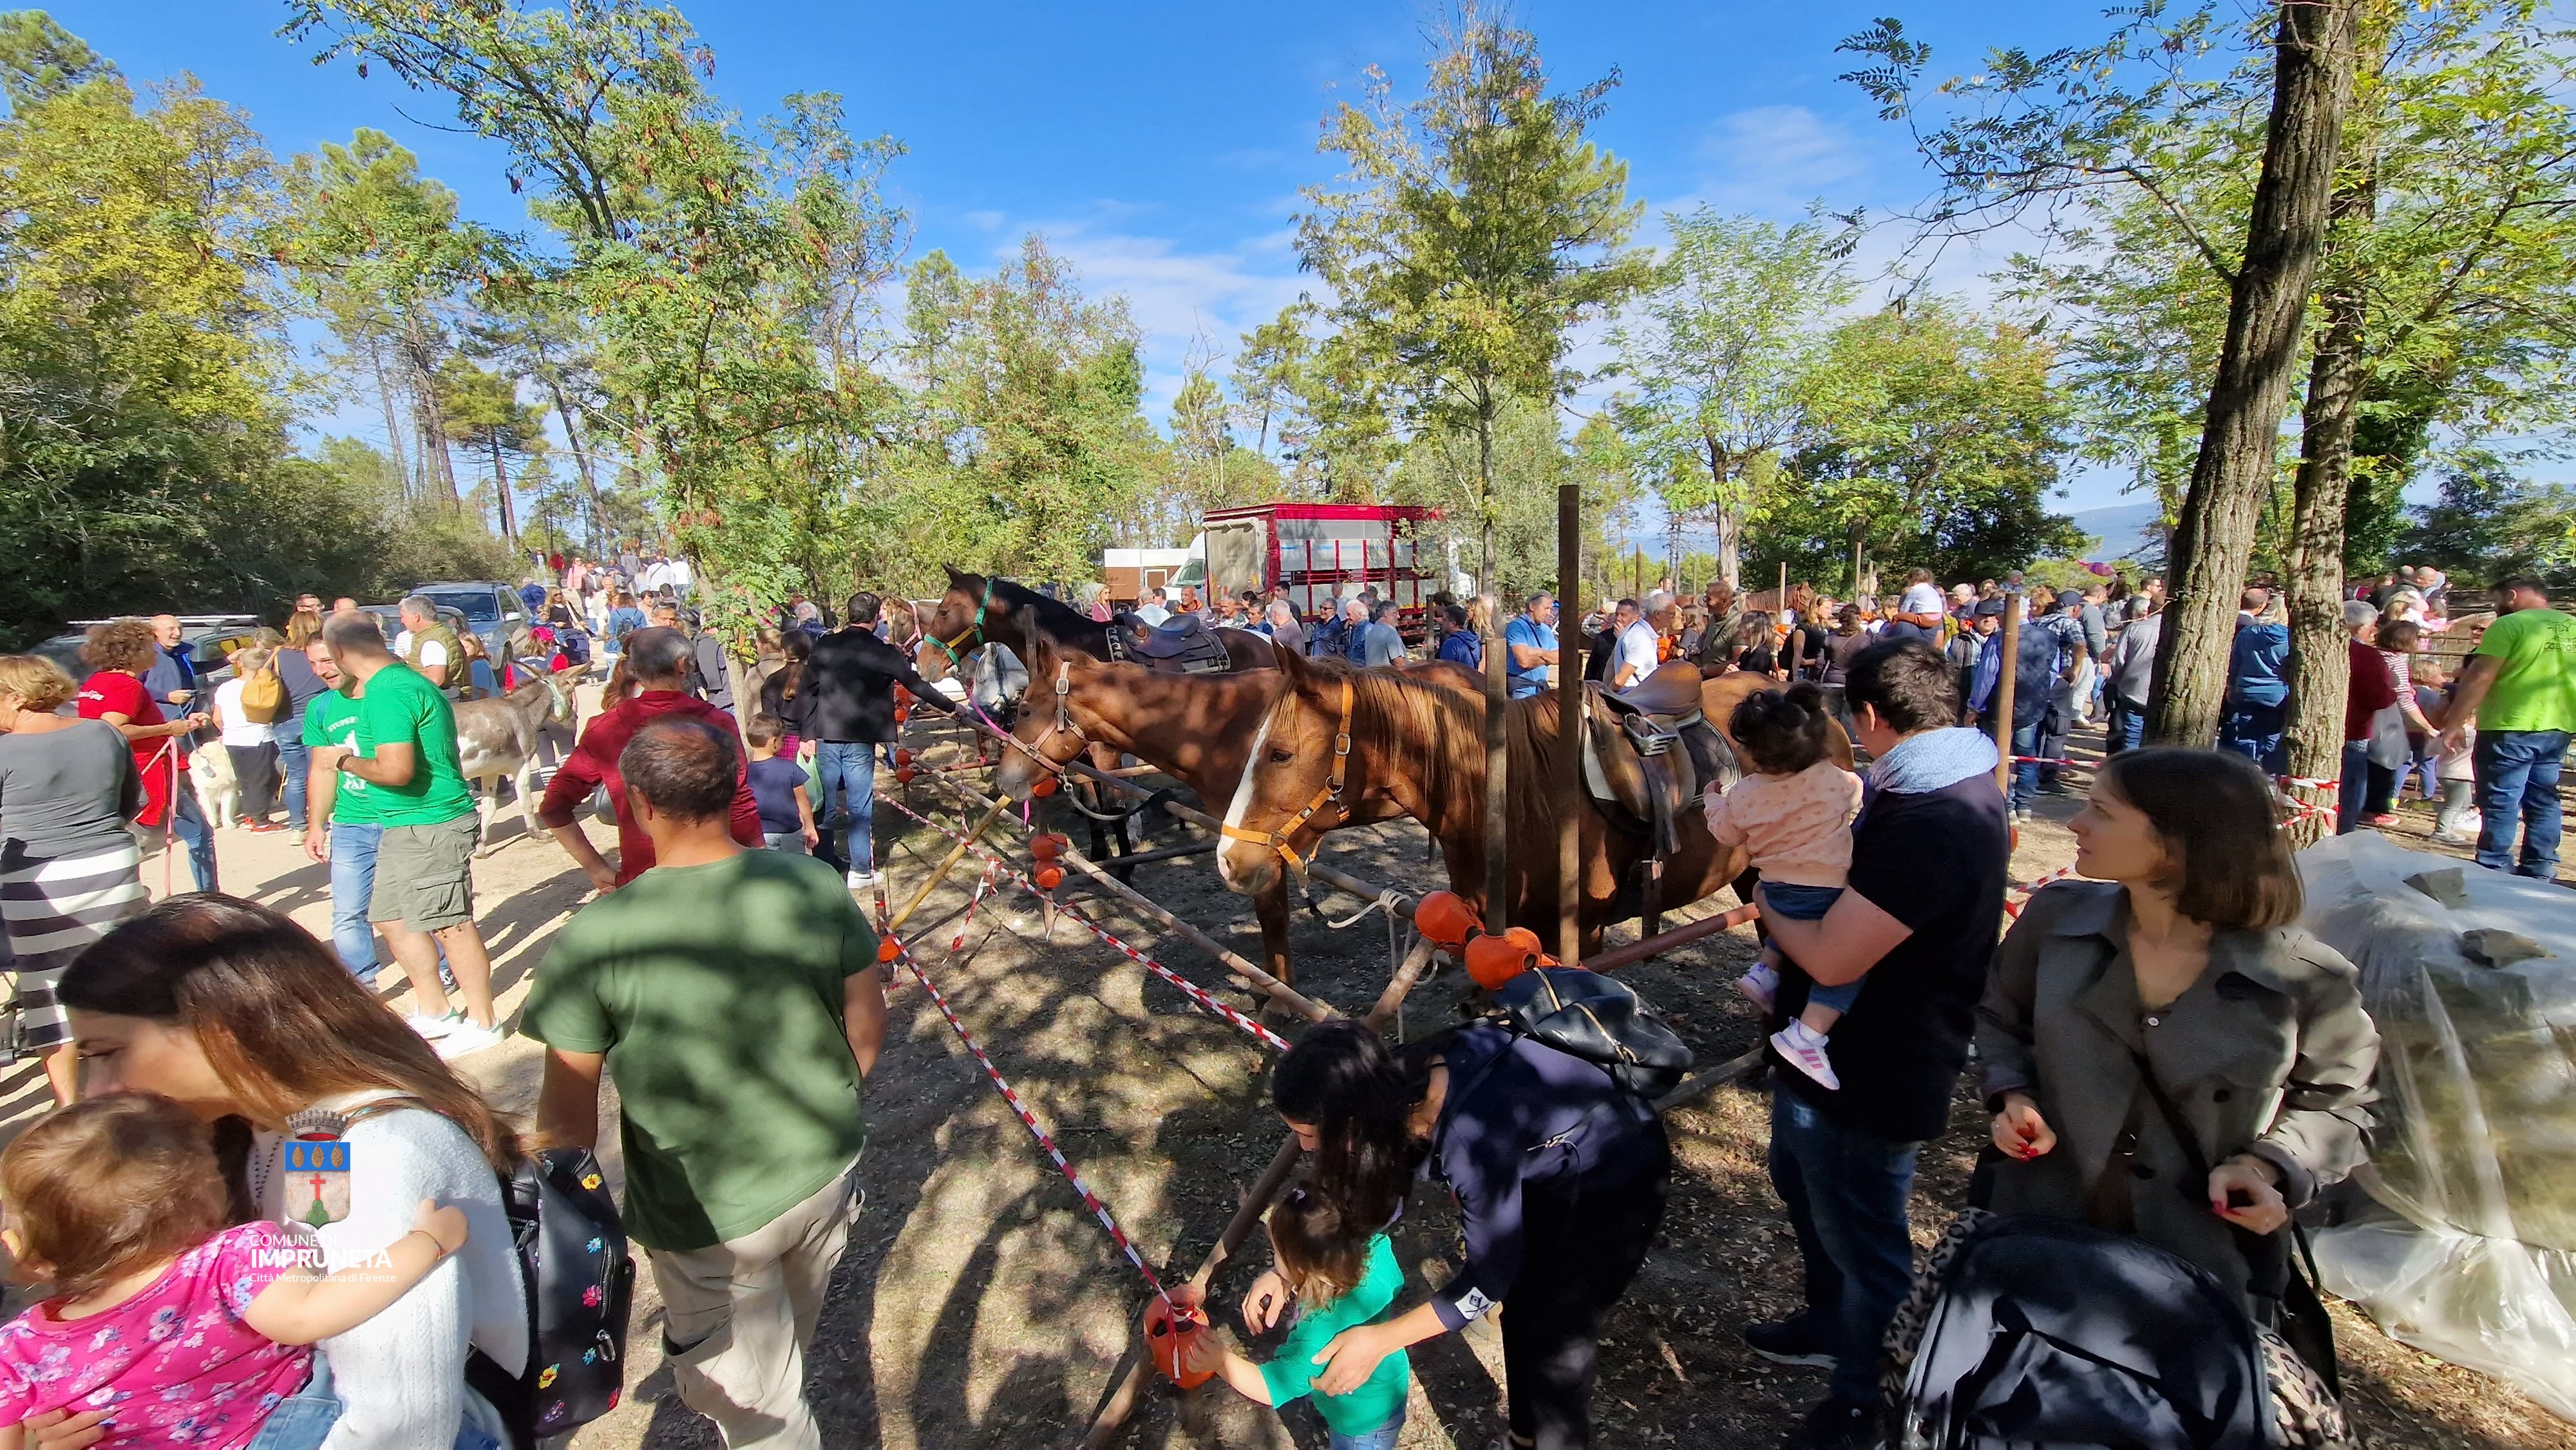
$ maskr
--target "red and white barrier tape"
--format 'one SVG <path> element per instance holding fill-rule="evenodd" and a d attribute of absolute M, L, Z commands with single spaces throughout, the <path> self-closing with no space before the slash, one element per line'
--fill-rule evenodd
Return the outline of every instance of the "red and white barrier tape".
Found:
<path fill-rule="evenodd" d="M 1184 993 L 1197 1006 L 1247 1033 L 1274 1051 L 1285 1051 L 1290 1045 L 1286 1040 L 1248 1015 L 1216 999 L 1202 987 L 1133 948 L 1071 904 L 1057 903 L 1057 909 L 1110 947 Z M 968 849 L 1032 894 L 1045 898 L 1047 894 L 1032 878 L 980 846 L 970 845 Z M 962 835 L 943 826 L 891 796 L 882 798 L 899 812 L 953 841 L 963 841 Z"/>
<path fill-rule="evenodd" d="M 2044 874 L 2032 881 L 2027 887 L 2010 889 L 2020 892 L 2020 899 L 2007 901 L 2004 911 L 2007 918 L 2017 918 L 2037 892 L 2052 883 L 2072 876 L 2076 873 L 2073 865 Z"/>
<path fill-rule="evenodd" d="M 900 939 L 889 932 L 885 938 L 895 944 L 898 959 L 908 970 L 986 1074 L 1007 1105 L 1036 1139 L 1039 1146 L 1078 1192 L 1086 1206 L 1156 1294 L 1170 1305 L 1167 1291 L 1100 1198 L 1060 1150 L 1052 1136 L 991 1061 Z"/>

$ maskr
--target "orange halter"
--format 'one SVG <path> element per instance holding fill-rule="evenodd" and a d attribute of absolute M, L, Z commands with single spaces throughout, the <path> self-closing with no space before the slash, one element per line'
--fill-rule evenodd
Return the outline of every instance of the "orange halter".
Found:
<path fill-rule="evenodd" d="M 1300 878 L 1305 877 L 1308 858 L 1301 858 L 1288 843 L 1291 835 L 1300 828 L 1328 801 L 1344 821 L 1349 815 L 1342 798 L 1351 743 L 1350 729 L 1355 695 L 1347 677 L 1341 683 L 1340 716 L 1329 779 L 1304 806 L 1280 828 L 1264 833 L 1228 824 L 1220 828 L 1224 839 L 1254 842 L 1275 851 Z M 1247 763 L 1246 771 L 1258 772 L 1263 762 L 1256 760 Z M 1282 703 L 1293 707 L 1296 695 L 1292 689 Z"/>

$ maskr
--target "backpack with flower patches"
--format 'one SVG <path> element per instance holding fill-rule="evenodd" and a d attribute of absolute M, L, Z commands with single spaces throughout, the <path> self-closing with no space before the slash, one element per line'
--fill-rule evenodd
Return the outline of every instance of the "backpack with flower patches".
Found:
<path fill-rule="evenodd" d="M 616 1207 L 594 1155 L 583 1149 L 541 1149 L 499 1179 L 527 1297 L 530 1355 L 524 1372 L 514 1376 L 477 1350 L 468 1357 L 466 1382 L 499 1410 L 511 1431 L 514 1450 L 536 1450 L 540 1443 L 562 1444 L 570 1432 L 615 1408 L 622 1389 L 635 1268 Z"/>

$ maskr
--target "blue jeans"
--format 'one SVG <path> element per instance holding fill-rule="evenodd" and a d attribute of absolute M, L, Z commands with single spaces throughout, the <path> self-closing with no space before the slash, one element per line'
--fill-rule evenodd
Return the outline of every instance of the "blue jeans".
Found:
<path fill-rule="evenodd" d="M 2287 704 L 2239 704 L 2230 707 L 2223 718 L 2219 746 L 2245 755 L 2263 767 L 2267 774 L 2278 775 L 2286 771 Z"/>
<path fill-rule="evenodd" d="M 330 826 L 329 859 L 333 945 L 344 966 L 361 982 L 372 985 L 378 972 L 375 932 L 368 918 L 377 854 L 383 829 L 380 825 L 335 823 Z"/>
<path fill-rule="evenodd" d="M 1396 1450 L 1406 1415 L 1404 1407 L 1399 1407 L 1394 1416 L 1376 1429 L 1355 1435 L 1348 1435 L 1335 1431 L 1328 1434 L 1328 1450 Z"/>
<path fill-rule="evenodd" d="M 863 873 L 873 871 L 872 816 L 876 746 L 870 743 L 823 741 L 817 743 L 815 762 L 822 786 L 818 812 L 824 829 L 840 828 L 844 833 L 843 854 L 849 870 Z"/>
<path fill-rule="evenodd" d="M 215 842 L 211 829 L 183 771 L 172 799 L 166 832 L 186 848 L 191 872 L 197 891 L 208 892 L 219 890 Z"/>
<path fill-rule="evenodd" d="M 2029 808 L 2036 798 L 2041 780 L 2040 766 L 2025 760 L 2013 765 L 2008 802 L 2009 808 L 2017 810 Z M 2043 741 L 2043 724 L 2036 721 L 2029 725 L 2016 725 L 2011 735 L 2009 754 L 2035 759 L 2048 753 L 2041 748 Z"/>
<path fill-rule="evenodd" d="M 2142 749 L 2145 718 L 2145 707 L 2132 705 L 2114 695 L 2108 721 L 2108 753 Z"/>
<path fill-rule="evenodd" d="M 2557 786 L 2570 737 L 2567 731 L 2479 731 L 2473 762 L 2482 825 L 2475 860 L 2483 866 L 2547 880 L 2556 878 L 2562 823 Z M 2517 823 L 2521 828 L 2522 841 L 2518 862 L 2514 850 Z"/>
<path fill-rule="evenodd" d="M 1879 1397 L 1880 1345 L 1893 1315 L 1913 1287 L 1914 1271 L 1907 1207 L 1919 1144 L 1888 1141 L 1836 1126 L 1792 1090 L 1774 1086 L 1768 1168 L 1775 1189 L 1787 1210 L 1803 1259 L 1806 1307 L 1799 1314 L 1815 1341 L 1832 1346 L 1838 1358 L 1828 1393 L 1836 1401 L 1874 1405 Z"/>
<path fill-rule="evenodd" d="M 1766 907 L 1784 917 L 1801 920 L 1821 920 L 1843 893 L 1844 888 L 1770 882 L 1762 884 L 1761 893 Z M 1811 985 L 1808 1002 L 1839 1012 L 1847 1012 L 1856 1000 L 1866 977 L 1839 986 Z"/>
<path fill-rule="evenodd" d="M 277 741 L 277 765 L 281 778 L 281 796 L 290 827 L 300 834 L 308 824 L 307 804 L 307 777 L 310 761 L 310 747 L 304 743 L 298 733 L 281 733 Z M 281 732 L 299 731 L 300 726 L 281 726 Z"/>
<path fill-rule="evenodd" d="M 2371 768 L 2368 756 L 2369 741 L 2346 741 L 2343 747 L 2335 831 L 2338 835 L 2352 833 L 2365 815 Z"/>
<path fill-rule="evenodd" d="M 318 1450 L 344 1410 L 335 1390 L 326 1357 L 316 1352 L 305 1385 L 273 1409 L 245 1450 Z"/>

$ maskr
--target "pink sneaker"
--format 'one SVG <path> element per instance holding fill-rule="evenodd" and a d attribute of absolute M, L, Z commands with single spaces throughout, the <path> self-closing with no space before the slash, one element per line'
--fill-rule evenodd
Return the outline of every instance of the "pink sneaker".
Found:
<path fill-rule="evenodd" d="M 1777 983 L 1776 972 L 1767 963 L 1757 962 L 1752 968 L 1736 979 L 1734 984 L 1737 990 L 1767 1015 L 1774 1009 Z"/>
<path fill-rule="evenodd" d="M 1840 1084 L 1825 1050 L 1827 1039 L 1813 1033 L 1801 1022 L 1794 1021 L 1768 1038 L 1769 1043 L 1789 1064 L 1829 1090 L 1839 1091 Z"/>

